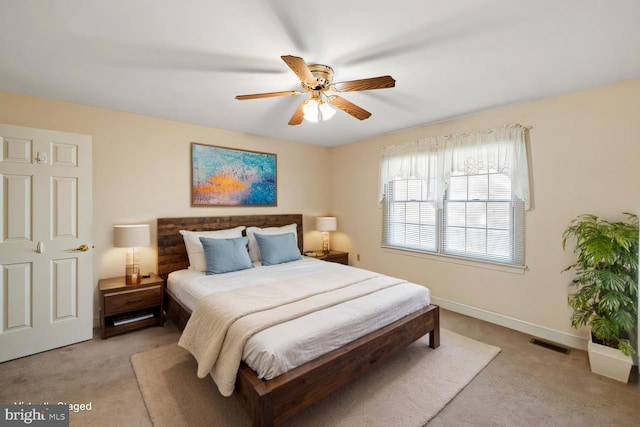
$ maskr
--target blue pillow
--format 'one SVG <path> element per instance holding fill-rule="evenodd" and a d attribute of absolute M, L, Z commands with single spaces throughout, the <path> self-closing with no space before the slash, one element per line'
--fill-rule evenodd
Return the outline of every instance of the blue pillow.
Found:
<path fill-rule="evenodd" d="M 200 237 L 199 239 L 203 246 L 206 263 L 206 273 L 207 275 L 224 273 L 253 268 L 247 249 L 248 238 L 245 236 L 236 238 L 220 239 Z"/>
<path fill-rule="evenodd" d="M 290 233 L 271 235 L 255 233 L 254 234 L 260 250 L 262 265 L 274 265 L 301 259 L 301 256 L 294 233 Z"/>

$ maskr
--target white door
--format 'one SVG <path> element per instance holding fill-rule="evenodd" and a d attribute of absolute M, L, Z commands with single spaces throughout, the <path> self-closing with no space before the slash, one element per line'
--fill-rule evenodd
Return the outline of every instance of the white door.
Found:
<path fill-rule="evenodd" d="M 85 340 L 92 339 L 92 311 L 93 303 L 91 229 L 92 206 L 91 189 L 92 140 L 90 136 L 0 124 L 0 140 L 2 151 L 0 158 L 0 211 L 2 215 L 0 234 L 0 362 Z M 88 245 L 88 251 L 75 250 L 82 245 Z"/>

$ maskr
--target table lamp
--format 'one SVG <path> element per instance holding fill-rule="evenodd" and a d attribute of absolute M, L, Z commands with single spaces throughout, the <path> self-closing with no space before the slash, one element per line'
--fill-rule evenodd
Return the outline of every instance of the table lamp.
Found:
<path fill-rule="evenodd" d="M 139 284 L 141 280 L 140 266 L 139 259 L 138 246 L 150 246 L 150 228 L 148 224 L 137 224 L 135 225 L 114 225 L 114 246 L 131 248 L 131 252 L 127 252 L 125 267 L 125 280 L 126 284 Z"/>
<path fill-rule="evenodd" d="M 330 239 L 329 232 L 337 230 L 337 222 L 336 217 L 317 217 L 316 222 L 316 230 L 321 231 L 322 233 L 322 249 L 323 253 L 329 253 L 330 249 Z"/>

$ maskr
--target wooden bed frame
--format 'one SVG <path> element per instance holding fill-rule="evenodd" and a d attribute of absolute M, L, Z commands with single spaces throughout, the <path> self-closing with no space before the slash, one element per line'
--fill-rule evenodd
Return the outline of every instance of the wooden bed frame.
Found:
<path fill-rule="evenodd" d="M 240 367 L 234 393 L 243 407 L 251 417 L 253 426 L 271 426 L 276 425 L 381 364 L 421 337 L 428 333 L 431 348 L 436 349 L 440 343 L 439 307 L 432 304 L 397 321 L 275 378 L 267 381 L 259 379 L 253 370 L 244 364 Z M 303 250 L 302 214 L 288 214 L 284 215 L 267 215 L 173 218 L 158 218 L 157 223 L 158 255 L 158 274 L 166 280 L 170 272 L 188 268 L 189 263 L 183 239 L 178 230 L 202 231 L 232 228 L 241 225 L 263 227 L 272 227 L 296 223 L 298 227 L 298 247 Z M 191 315 L 190 310 L 179 302 L 165 286 L 165 309 L 168 316 L 181 331 Z"/>

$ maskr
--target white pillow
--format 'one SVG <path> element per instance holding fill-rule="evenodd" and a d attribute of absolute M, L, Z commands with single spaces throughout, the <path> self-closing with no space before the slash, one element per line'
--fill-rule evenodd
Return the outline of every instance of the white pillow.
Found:
<path fill-rule="evenodd" d="M 205 258 L 204 249 L 199 239 L 201 237 L 220 239 L 224 239 L 242 237 L 242 231 L 247 227 L 243 226 L 239 226 L 232 229 L 228 229 L 211 231 L 202 231 L 194 232 L 186 230 L 180 230 L 179 232 L 183 237 L 189 260 L 190 269 L 203 272 L 207 270 L 206 260 Z"/>
<path fill-rule="evenodd" d="M 255 233 L 266 235 L 275 235 L 280 234 L 293 233 L 297 245 L 297 223 L 290 224 L 280 227 L 271 227 L 265 228 L 253 227 L 249 227 L 246 229 L 246 233 L 249 240 L 248 246 L 249 250 L 249 254 L 252 262 L 256 262 L 261 260 L 260 250 L 254 234 Z"/>

